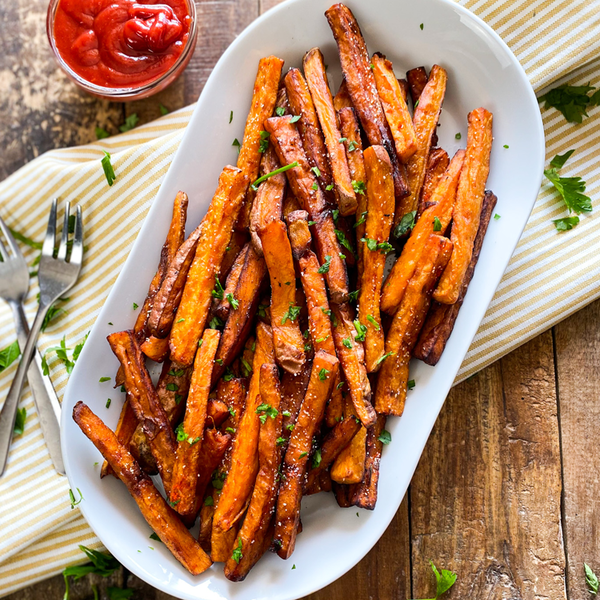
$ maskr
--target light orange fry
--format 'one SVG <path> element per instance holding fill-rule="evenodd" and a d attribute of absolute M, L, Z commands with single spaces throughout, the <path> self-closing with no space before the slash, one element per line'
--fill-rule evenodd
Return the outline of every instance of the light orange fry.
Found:
<path fill-rule="evenodd" d="M 463 282 L 473 253 L 473 246 L 479 225 L 482 204 L 489 170 L 492 141 L 492 114 L 484 108 L 478 108 L 470 113 L 468 119 L 469 125 L 467 147 L 463 169 L 459 180 L 453 217 L 451 238 L 454 248 L 449 262 L 434 293 L 434 299 L 440 303 L 453 304 L 458 300 Z"/>
<path fill-rule="evenodd" d="M 430 235 L 435 232 L 444 235 L 451 221 L 456 197 L 456 191 L 463 164 L 465 154 L 463 150 L 459 150 L 455 155 L 432 196 L 431 201 L 432 205 L 425 211 L 417 222 L 404 246 L 401 254 L 394 264 L 383 286 L 381 297 L 381 310 L 388 314 L 393 315 L 398 308 L 403 297 L 408 284 L 415 271 L 418 262 L 422 256 Z"/>

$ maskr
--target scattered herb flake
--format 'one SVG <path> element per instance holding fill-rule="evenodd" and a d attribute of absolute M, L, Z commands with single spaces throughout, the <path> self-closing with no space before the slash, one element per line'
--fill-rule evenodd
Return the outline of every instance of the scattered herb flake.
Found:
<path fill-rule="evenodd" d="M 107 182 L 109 186 L 112 186 L 116 177 L 111 161 L 111 156 L 107 151 L 103 151 L 104 155 L 102 159 L 101 158 L 101 163 Z"/>

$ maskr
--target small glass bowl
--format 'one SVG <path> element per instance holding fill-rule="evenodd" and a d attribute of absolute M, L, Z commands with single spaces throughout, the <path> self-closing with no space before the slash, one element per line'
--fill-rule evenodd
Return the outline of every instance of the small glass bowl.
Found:
<path fill-rule="evenodd" d="M 71 80 L 86 92 L 101 98 L 116 102 L 143 99 L 159 92 L 176 80 L 186 67 L 195 49 L 198 30 L 196 16 L 196 9 L 194 0 L 186 0 L 187 5 L 191 19 L 191 23 L 187 43 L 179 57 L 167 71 L 152 81 L 131 87 L 104 87 L 89 82 L 76 73 L 65 61 L 60 54 L 56 46 L 54 36 L 54 24 L 56 12 L 60 0 L 50 0 L 47 15 L 46 27 L 49 43 L 55 58 L 59 65 Z"/>

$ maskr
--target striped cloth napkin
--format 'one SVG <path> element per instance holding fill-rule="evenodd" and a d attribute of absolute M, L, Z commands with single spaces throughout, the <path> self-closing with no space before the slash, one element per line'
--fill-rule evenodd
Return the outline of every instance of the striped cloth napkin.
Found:
<path fill-rule="evenodd" d="M 82 276 L 63 308 L 68 312 L 57 317 L 40 338 L 41 351 L 59 344 L 64 335 L 68 347 L 73 348 L 91 327 L 124 262 L 181 139 L 194 107 L 188 107 L 130 132 L 83 147 L 52 151 L 38 158 L 0 184 L 0 211 L 10 226 L 33 240 L 43 239 L 50 198 L 78 199 L 84 208 L 87 251 Z M 457 382 L 476 372 L 600 296 L 600 209 L 584 217 L 574 230 L 558 235 L 551 220 L 565 216 L 565 211 L 553 188 L 545 181 L 525 231 L 458 376 Z M 30 394 L 25 394 L 21 402 L 28 414 L 24 433 L 13 442 L 7 473 L 0 480 L 0 596 L 62 571 L 66 565 L 85 561 L 77 544 L 100 548 L 100 544 L 77 510 L 70 507 L 67 480 L 54 474 Z M 551 84 L 563 83 L 600 85 L 600 0 L 462 0 L 463 4 L 489 23 L 502 36 L 519 59 L 538 94 Z M 560 174 L 564 176 L 583 176 L 595 205 L 600 199 L 600 108 L 592 108 L 582 125 L 569 124 L 557 110 L 542 110 L 546 136 L 548 160 L 573 148 L 577 150 Z M 104 149 L 112 154 L 119 185 L 108 188 L 98 163 Z M 69 377 L 61 363 L 50 362 L 51 376 L 60 398 Z M 14 337 L 10 314 L 4 304 L 0 308 L 0 339 L 10 342 Z M 0 397 L 5 397 L 15 369 L 14 365 L 0 374 Z M 36 284 L 33 280 L 27 310 L 31 322 L 36 309 Z M 26 247 L 26 258 L 31 262 L 38 251 Z"/>

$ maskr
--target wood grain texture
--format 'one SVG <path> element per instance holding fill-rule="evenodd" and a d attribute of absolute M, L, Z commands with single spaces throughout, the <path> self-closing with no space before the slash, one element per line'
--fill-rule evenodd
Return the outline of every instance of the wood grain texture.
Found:
<path fill-rule="evenodd" d="M 591 597 L 586 588 L 583 563 L 587 564 L 600 576 L 600 468 L 600 446 L 598 442 L 598 424 L 600 420 L 599 384 L 600 380 L 600 300 L 596 302 L 555 326 L 556 359 L 562 439 L 564 490 L 564 525 L 565 543 L 568 555 L 568 597 L 573 600 L 586 600 Z"/>
<path fill-rule="evenodd" d="M 454 570 L 460 575 L 449 597 L 479 599 L 548 598 L 554 600 L 566 598 L 564 577 L 565 561 L 562 543 L 560 508 L 561 499 L 560 454 L 551 333 L 547 332 L 454 389 L 448 397 L 411 484 L 411 511 L 413 590 L 415 597 L 431 597 L 434 582 L 428 562 L 431 558 L 440 567 Z"/>

